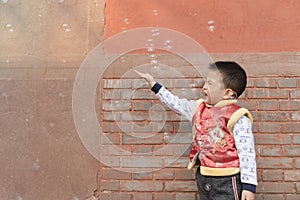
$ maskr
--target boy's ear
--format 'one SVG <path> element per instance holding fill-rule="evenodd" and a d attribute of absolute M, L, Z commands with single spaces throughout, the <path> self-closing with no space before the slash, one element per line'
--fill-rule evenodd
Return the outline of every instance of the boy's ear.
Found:
<path fill-rule="evenodd" d="M 237 93 L 231 89 L 230 88 L 226 88 L 228 89 L 225 89 L 225 93 L 224 98 L 227 99 L 237 99 Z"/>

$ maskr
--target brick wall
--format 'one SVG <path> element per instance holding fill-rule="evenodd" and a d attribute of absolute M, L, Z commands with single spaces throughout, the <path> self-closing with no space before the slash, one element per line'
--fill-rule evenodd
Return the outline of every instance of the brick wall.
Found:
<path fill-rule="evenodd" d="M 100 166 L 99 187 L 99 195 L 104 199 L 143 199 L 147 200 L 172 199 L 177 200 L 198 199 L 194 170 L 187 170 L 189 147 L 191 138 L 189 122 L 183 120 L 173 112 L 158 105 L 161 105 L 145 83 L 132 73 L 125 77 L 120 77 L 108 69 L 101 83 L 100 91 L 102 100 L 99 114 L 105 137 L 102 141 L 102 153 L 104 164 Z M 249 109 L 253 115 L 254 119 L 253 129 L 256 146 L 259 184 L 257 190 L 256 199 L 284 199 L 291 200 L 300 198 L 300 164 L 298 160 L 300 151 L 300 134 L 299 116 L 300 100 L 299 102 L 300 75 L 295 68 L 289 69 L 295 72 L 294 74 L 287 70 L 279 75 L 275 75 L 284 63 L 280 62 L 284 55 L 273 54 L 271 60 L 266 61 L 261 54 L 251 55 L 223 55 L 213 55 L 214 59 L 220 59 L 235 60 L 243 65 L 249 76 L 247 88 L 240 99 L 239 104 Z M 152 72 L 157 78 L 161 82 L 177 95 L 191 99 L 198 99 L 201 95 L 201 87 L 203 83 L 201 76 L 192 72 L 192 67 L 180 61 L 175 61 L 178 65 L 172 67 L 181 73 L 185 73 L 185 78 L 175 78 L 174 76 Z M 251 65 L 254 60 L 258 61 L 255 65 L 265 69 L 267 65 L 275 66 L 267 70 L 269 75 L 264 74 L 264 70 L 257 71 Z M 110 68 L 127 68 L 117 63 Z M 164 61 L 174 62 L 174 58 L 163 58 Z M 133 71 L 128 66 L 127 71 Z M 127 58 L 129 64 L 131 59 Z"/>
<path fill-rule="evenodd" d="M 170 4 L 161 4 L 161 1 L 117 1 L 113 0 L 63 1 L 8 1 L 0 2 L 1 23 L 0 74 L 0 124 L 1 130 L 0 149 L 2 166 L 0 172 L 0 199 L 83 199 L 100 197 L 102 199 L 197 199 L 194 172 L 186 170 L 189 141 L 190 125 L 172 112 L 163 109 L 153 95 L 133 73 L 124 78 L 123 75 L 134 66 L 149 62 L 149 60 L 134 58 L 112 64 L 102 78 L 96 105 L 100 124 L 103 129 L 101 164 L 94 159 L 85 148 L 74 125 L 71 96 L 77 71 L 89 52 L 102 41 L 103 37 L 138 27 L 149 26 L 160 26 L 175 29 L 199 39 L 200 43 L 213 52 L 223 52 L 224 54 L 212 55 L 215 60 L 235 60 L 244 66 L 250 76 L 248 88 L 241 103 L 251 110 L 255 118 L 254 132 L 257 146 L 259 185 L 257 199 L 299 199 L 300 190 L 299 179 L 299 84 L 300 68 L 298 30 L 297 26 L 299 5 L 298 1 L 289 2 L 277 1 L 253 1 L 244 3 L 211 1 L 202 5 L 203 1 L 187 2 L 184 6 L 179 2 L 174 10 L 174 1 L 170 0 Z M 197 92 L 203 82 L 184 61 L 171 58 L 160 58 L 160 62 L 167 64 L 184 75 L 189 84 L 181 85 L 183 78 L 169 74 L 163 78 L 158 71 L 153 74 L 177 94 L 194 99 L 202 95 L 189 92 L 193 87 Z M 215 20 L 215 31 L 208 31 L 208 20 Z M 233 12 L 227 7 L 234 8 L 240 12 Z M 138 13 L 129 9 L 135 9 L 139 6 Z M 221 9 L 220 12 L 211 12 L 215 9 Z M 111 107 L 111 101 L 116 103 Z M 244 53 L 249 51 L 258 53 Z"/>

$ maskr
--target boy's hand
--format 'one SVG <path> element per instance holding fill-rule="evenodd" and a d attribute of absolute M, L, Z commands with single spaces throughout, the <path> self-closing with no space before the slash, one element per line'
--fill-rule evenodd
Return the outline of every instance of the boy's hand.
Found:
<path fill-rule="evenodd" d="M 143 73 L 136 70 L 135 71 L 136 73 L 147 81 L 151 86 L 152 87 L 156 82 L 154 80 L 153 76 L 148 73 Z"/>
<path fill-rule="evenodd" d="M 254 200 L 255 194 L 252 192 L 247 190 L 243 190 L 242 192 L 242 196 L 241 200 Z"/>

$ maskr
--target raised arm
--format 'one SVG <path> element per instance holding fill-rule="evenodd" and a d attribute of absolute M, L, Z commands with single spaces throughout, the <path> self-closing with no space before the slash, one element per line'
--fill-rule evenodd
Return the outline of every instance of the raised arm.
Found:
<path fill-rule="evenodd" d="M 151 89 L 156 95 L 161 102 L 166 106 L 175 112 L 181 115 L 187 119 L 187 120 L 191 121 L 197 106 L 197 101 L 193 100 L 188 100 L 185 98 L 180 99 L 179 97 L 173 94 L 168 90 L 164 87 L 155 81 L 153 77 L 148 73 L 143 73 L 136 70 L 134 71 L 143 78 L 151 85 Z"/>

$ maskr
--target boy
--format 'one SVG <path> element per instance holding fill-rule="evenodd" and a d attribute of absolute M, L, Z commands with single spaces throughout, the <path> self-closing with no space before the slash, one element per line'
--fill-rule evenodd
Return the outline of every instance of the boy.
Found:
<path fill-rule="evenodd" d="M 245 71 L 237 63 L 220 61 L 210 65 L 208 72 L 207 79 L 203 87 L 204 93 L 204 98 L 196 101 L 184 99 L 180 99 L 158 83 L 154 81 L 153 77 L 149 73 L 135 72 L 150 83 L 153 91 L 163 104 L 192 122 L 194 135 L 190 155 L 190 162 L 188 169 L 193 168 L 196 164 L 200 164 L 196 173 L 196 179 L 199 193 L 201 200 L 254 200 L 254 194 L 256 190 L 257 181 L 254 142 L 252 131 L 252 117 L 249 111 L 236 105 L 238 97 L 242 94 L 246 87 L 247 81 L 247 77 Z"/>

